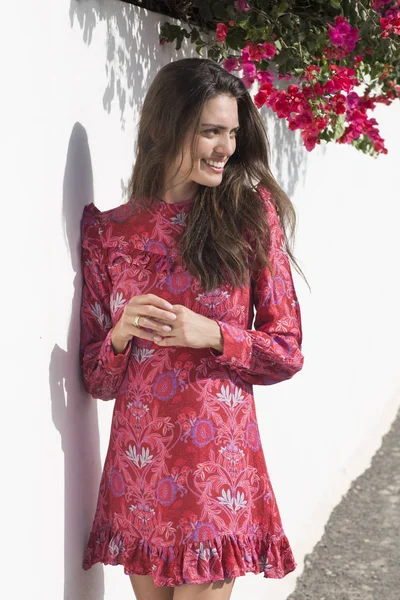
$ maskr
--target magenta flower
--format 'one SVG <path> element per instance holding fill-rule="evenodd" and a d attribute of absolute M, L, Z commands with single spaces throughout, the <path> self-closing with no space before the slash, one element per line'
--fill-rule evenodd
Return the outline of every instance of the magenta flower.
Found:
<path fill-rule="evenodd" d="M 372 0 L 371 3 L 372 10 L 379 11 L 383 8 L 388 4 L 391 4 L 392 0 Z"/>
<path fill-rule="evenodd" d="M 246 12 L 252 9 L 247 5 L 247 4 L 246 0 L 235 0 L 234 5 L 235 10 L 240 13 L 242 12 Z"/>
<path fill-rule="evenodd" d="M 239 64 L 237 59 L 235 57 L 231 57 L 224 60 L 223 63 L 224 68 L 229 72 L 231 72 L 236 69 L 237 69 Z"/>
<path fill-rule="evenodd" d="M 278 80 L 290 81 L 292 77 L 293 76 L 289 73 L 288 73 L 284 75 L 282 74 L 278 74 Z"/>
<path fill-rule="evenodd" d="M 346 98 L 346 102 L 349 109 L 351 110 L 355 109 L 358 106 L 360 98 L 358 94 L 357 93 L 353 91 L 348 94 Z"/>
<path fill-rule="evenodd" d="M 241 56 L 239 60 L 240 62 L 241 67 L 242 67 L 247 64 L 252 64 L 252 61 L 249 52 L 249 47 L 247 46 L 243 48 L 241 52 Z"/>
<path fill-rule="evenodd" d="M 274 83 L 274 75 L 272 72 L 268 71 L 258 71 L 257 74 L 257 78 L 260 82 L 261 84 L 266 83 Z"/>
<path fill-rule="evenodd" d="M 223 23 L 219 23 L 217 24 L 216 33 L 216 40 L 219 42 L 224 42 L 226 38 L 229 30 L 227 26 Z"/>
<path fill-rule="evenodd" d="M 277 50 L 273 44 L 269 43 L 263 43 L 262 45 L 264 49 L 263 57 L 267 59 L 268 60 L 272 59 L 275 55 L 277 51 Z"/>
<path fill-rule="evenodd" d="M 335 28 L 328 24 L 328 32 L 331 44 L 336 47 L 343 49 L 349 53 L 353 51 L 359 36 L 359 32 L 357 28 L 353 28 L 349 23 L 345 17 L 335 17 Z"/>
<path fill-rule="evenodd" d="M 251 63 L 248 63 L 243 65 L 243 71 L 244 75 L 242 78 L 243 83 L 245 84 L 246 88 L 250 88 L 256 79 L 257 73 L 255 65 Z"/>

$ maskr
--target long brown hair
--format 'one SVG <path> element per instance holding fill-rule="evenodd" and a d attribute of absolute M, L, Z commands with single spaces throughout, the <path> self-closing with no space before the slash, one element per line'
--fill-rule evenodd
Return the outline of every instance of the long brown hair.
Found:
<path fill-rule="evenodd" d="M 269 165 L 269 141 L 263 121 L 242 81 L 211 60 L 199 58 L 187 58 L 166 64 L 156 75 L 146 95 L 140 117 L 135 164 L 128 186 L 130 202 L 143 202 L 150 206 L 154 198 L 160 198 L 164 190 L 164 175 L 182 151 L 187 131 L 193 128 L 197 132 L 203 107 L 207 101 L 219 95 L 227 95 L 237 100 L 240 129 L 237 134 L 236 150 L 226 164 L 221 184 L 215 187 L 199 185 L 199 192 L 190 208 L 186 227 L 180 241 L 181 255 L 190 273 L 198 278 L 204 290 L 208 292 L 229 281 L 235 288 L 249 282 L 249 268 L 270 266 L 268 259 L 270 232 L 264 201 L 257 190 L 257 185 L 269 189 L 284 231 L 287 252 L 298 273 L 303 274 L 294 257 L 289 244 L 293 243 L 296 221 L 293 205 L 272 175 Z M 195 154 L 196 134 L 191 142 L 192 167 Z"/>

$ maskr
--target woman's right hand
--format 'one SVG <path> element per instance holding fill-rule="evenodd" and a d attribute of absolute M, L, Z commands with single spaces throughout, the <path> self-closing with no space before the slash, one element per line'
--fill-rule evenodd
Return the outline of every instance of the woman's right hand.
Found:
<path fill-rule="evenodd" d="M 133 336 L 148 340 L 155 341 L 160 341 L 162 335 L 170 332 L 172 327 L 166 323 L 171 323 L 177 318 L 172 309 L 172 305 L 163 299 L 153 294 L 146 294 L 133 297 L 125 306 L 121 317 L 115 326 L 111 336 L 111 342 L 116 353 L 122 353 Z M 140 316 L 139 327 L 135 327 L 134 320 L 136 316 Z M 150 328 L 152 332 L 145 331 Z"/>

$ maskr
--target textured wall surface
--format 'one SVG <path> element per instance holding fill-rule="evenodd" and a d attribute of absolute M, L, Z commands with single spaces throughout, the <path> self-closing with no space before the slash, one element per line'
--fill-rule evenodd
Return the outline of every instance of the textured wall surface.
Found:
<path fill-rule="evenodd" d="M 3 23 L 2 164 L 3 369 L 2 472 L 5 492 L 2 496 L 4 588 L 13 590 L 11 597 L 104 600 L 133 598 L 129 582 L 120 567 L 96 567 L 85 573 L 81 568 L 84 545 L 93 516 L 101 470 L 106 451 L 113 403 L 96 402 L 87 396 L 81 386 L 77 359 L 81 276 L 79 264 L 79 225 L 83 206 L 93 201 L 102 210 L 121 204 L 133 161 L 135 134 L 140 105 L 151 80 L 160 67 L 176 56 L 171 46 L 159 47 L 158 34 L 163 17 L 114 0 L 93 1 L 49 0 L 33 3 L 24 0 L 2 7 Z M 297 275 L 296 283 L 303 316 L 305 367 L 292 381 L 256 390 L 257 411 L 266 459 L 286 531 L 300 567 L 282 581 L 268 581 L 250 574 L 237 580 L 232 598 L 251 592 L 256 599 L 283 600 L 291 593 L 307 552 L 318 542 L 331 512 L 354 479 L 367 468 L 400 403 L 399 352 L 398 226 L 399 208 L 396 184 L 400 154 L 400 105 L 376 111 L 390 154 L 375 161 L 345 147 L 319 148 L 309 155 L 284 123 L 268 118 L 275 175 L 295 204 L 299 219 L 295 252 L 311 286 L 312 294 Z M 185 48 L 178 57 L 191 54 Z"/>

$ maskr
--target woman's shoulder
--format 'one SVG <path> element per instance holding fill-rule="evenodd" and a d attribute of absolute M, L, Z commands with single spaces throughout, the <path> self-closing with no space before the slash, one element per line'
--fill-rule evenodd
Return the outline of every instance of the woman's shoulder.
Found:
<path fill-rule="evenodd" d="M 126 202 L 116 207 L 105 210 L 100 210 L 93 202 L 84 206 L 82 217 L 82 226 L 96 224 L 100 224 L 104 227 L 110 224 L 123 222 L 131 216 L 135 210 L 135 208 L 132 203 Z"/>

